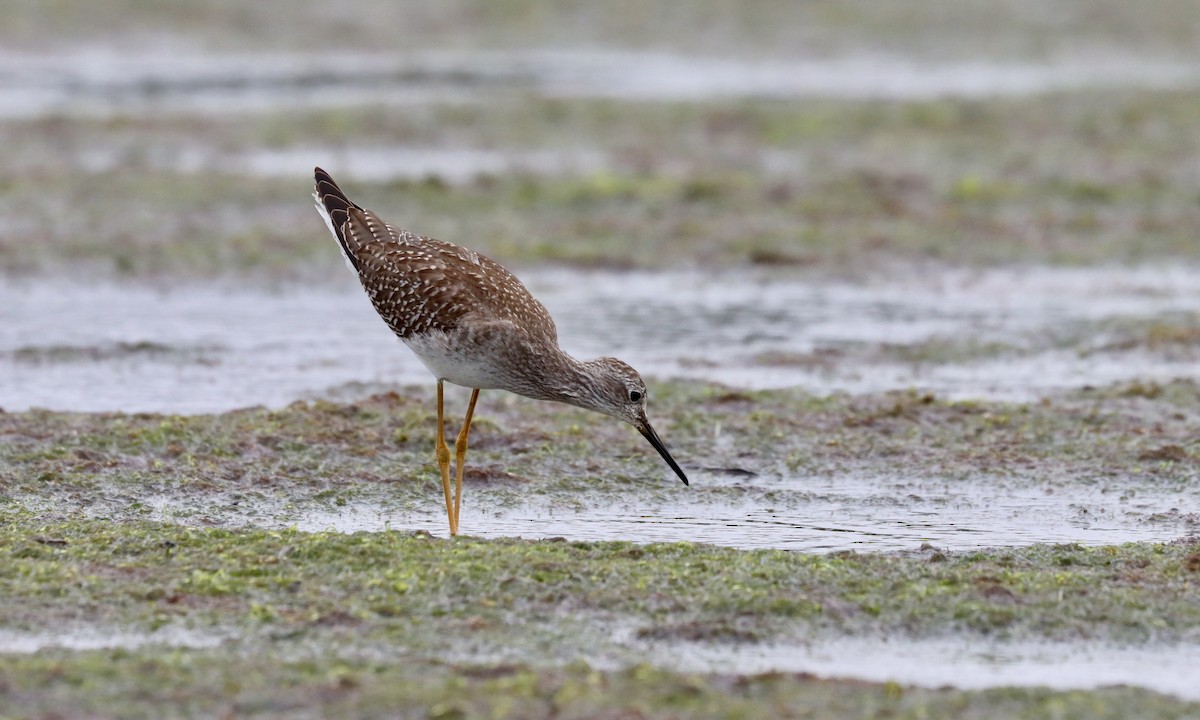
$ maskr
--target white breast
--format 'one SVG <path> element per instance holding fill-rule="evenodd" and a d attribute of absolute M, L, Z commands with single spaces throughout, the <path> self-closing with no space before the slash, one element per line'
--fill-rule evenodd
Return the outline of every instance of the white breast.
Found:
<path fill-rule="evenodd" d="M 429 332 L 404 339 L 405 344 L 413 351 L 434 376 L 441 380 L 465 387 L 472 388 L 489 389 L 504 388 L 503 381 L 496 373 L 492 362 L 478 356 L 472 357 L 471 353 L 464 353 L 450 334 L 439 332 Z"/>

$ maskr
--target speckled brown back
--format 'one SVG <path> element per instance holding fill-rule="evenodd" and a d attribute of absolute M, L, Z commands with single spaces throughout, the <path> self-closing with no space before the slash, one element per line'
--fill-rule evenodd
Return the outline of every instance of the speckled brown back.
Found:
<path fill-rule="evenodd" d="M 531 295 L 518 279 L 494 261 L 471 250 L 453 244 L 400 231 L 349 200 L 327 172 L 315 168 L 315 197 L 340 245 L 377 311 L 388 326 L 402 339 L 432 331 L 450 332 L 458 328 L 466 316 L 478 321 L 508 320 L 531 336 L 557 343 L 555 324 L 545 307 Z"/>

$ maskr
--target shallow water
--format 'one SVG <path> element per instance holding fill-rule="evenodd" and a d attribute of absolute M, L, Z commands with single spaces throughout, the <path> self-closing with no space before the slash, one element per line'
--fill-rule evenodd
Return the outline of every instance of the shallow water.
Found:
<path fill-rule="evenodd" d="M 136 632 L 85 625 L 68 625 L 51 632 L 26 632 L 0 628 L 0 653 L 33 653 L 49 648 L 60 648 L 72 650 L 92 650 L 114 648 L 125 648 L 129 649 L 152 645 L 171 647 L 204 648 L 216 647 L 225 640 L 224 636 L 181 627 L 169 626 L 150 632 Z"/>
<path fill-rule="evenodd" d="M 541 271 L 524 274 L 558 319 L 563 345 L 581 357 L 612 353 L 625 358 L 649 376 L 712 379 L 743 387 L 800 386 L 821 394 L 836 389 L 865 392 L 916 387 L 955 397 L 1027 398 L 1113 380 L 1194 377 L 1196 365 L 1187 353 L 1159 354 L 1136 350 L 1090 353 L 1050 348 L 1001 358 L 912 364 L 844 358 L 829 366 L 761 365 L 755 359 L 763 352 L 806 353 L 820 348 L 919 342 L 941 336 L 1023 344 L 1073 324 L 1200 310 L 1200 273 L 1189 267 L 1133 269 L 1043 269 L 942 273 L 935 282 L 799 283 L 765 276 Z M 217 412 L 248 405 L 280 406 L 305 397 L 334 396 L 344 399 L 406 383 L 432 384 L 427 371 L 381 324 L 350 276 L 344 287 L 269 292 L 198 285 L 163 290 L 117 286 L 68 286 L 50 281 L 0 286 L 0 406 L 12 412 L 33 406 L 86 411 Z M 735 476 L 687 466 L 694 486 L 684 489 L 666 472 L 622 493 L 602 487 L 579 498 L 551 498 L 510 488 L 468 487 L 463 514 L 464 533 L 485 536 L 566 537 L 585 540 L 696 541 L 747 548 L 767 547 L 809 551 L 915 549 L 925 542 L 948 550 L 1059 541 L 1101 544 L 1175 539 L 1200 528 L 1200 495 L 1169 484 L 1129 477 L 1095 481 L 1046 477 L 943 479 L 898 475 L 886 477 Z M 429 502 L 416 509 L 392 506 L 385 497 L 344 507 L 288 506 L 287 499 L 237 511 L 220 504 L 206 514 L 213 521 L 349 531 L 394 527 L 446 533 L 433 475 L 429 475 Z M 163 498 L 156 502 L 165 519 L 188 522 L 194 499 Z"/>
<path fill-rule="evenodd" d="M 685 672 L 756 674 L 770 672 L 803 672 L 826 678 L 844 678 L 930 687 L 951 686 L 966 690 L 1010 686 L 1045 687 L 1053 689 L 1089 689 L 1115 685 L 1132 685 L 1190 700 L 1200 700 L 1200 683 L 1195 682 L 1195 669 L 1200 666 L 1200 648 L 1192 645 L 1125 647 L 1099 643 L 989 642 L 983 640 L 844 638 L 798 643 L 719 644 L 698 642 L 663 642 L 639 640 L 627 629 L 615 634 L 616 649 L 585 659 L 595 667 L 614 669 L 630 665 L 629 651 L 637 652 L 637 662 L 651 662 Z M 170 626 L 146 634 L 77 624 L 49 633 L 0 629 L 0 654 L 28 654 L 51 648 L 83 651 L 116 648 L 134 649 L 149 646 L 185 648 L 213 648 L 232 639 L 226 635 Z M 468 653 L 457 659 L 477 662 L 528 661 L 525 657 L 478 657 Z"/>
<path fill-rule="evenodd" d="M 802 387 L 814 392 L 873 392 L 916 387 L 954 398 L 1032 399 L 1053 392 L 1135 378 L 1147 381 L 1196 376 L 1197 358 L 1185 347 L 1173 353 L 1153 353 L 1141 348 L 1105 349 L 1105 337 L 1084 337 L 1077 347 L 1042 346 L 1046 339 L 1111 319 L 1146 319 L 1200 311 L 1200 270 L 1188 266 L 1121 268 L 947 271 L 917 280 L 884 280 L 862 283 L 804 283 L 741 271 L 735 276 L 707 273 L 625 273 L 542 270 L 519 273 L 557 319 L 562 346 L 579 357 L 618 355 L 651 378 L 694 378 L 747 388 Z M 16 411 L 32 407 L 87 411 L 217 412 L 250 405 L 281 406 L 298 399 L 334 394 L 342 397 L 397 384 L 430 384 L 429 372 L 384 327 L 349 273 L 340 286 L 281 290 L 195 285 L 158 289 L 136 286 L 69 284 L 62 280 L 0 281 L 0 408 Z M 1017 350 L 1004 356 L 903 362 L 871 353 L 882 345 L 903 346 L 942 339 L 960 343 L 1002 343 Z M 847 351 L 828 363 L 806 361 L 822 351 Z"/>
<path fill-rule="evenodd" d="M 1195 62 L 1122 56 L 1118 54 L 1069 56 L 1042 63 L 974 60 L 937 63 L 874 55 L 761 61 L 613 50 L 390 54 L 210 54 L 148 50 L 133 52 L 96 47 L 74 52 L 43 54 L 0 53 L 0 118 L 95 114 L 276 112 L 288 108 L 314 108 L 372 104 L 405 105 L 439 102 L 480 102 L 498 91 L 516 91 L 548 97 L 602 97 L 644 101 L 695 101 L 753 97 L 784 98 L 817 97 L 916 99 L 944 96 L 975 97 L 1030 94 L 1084 87 L 1194 87 L 1200 79 Z"/>
<path fill-rule="evenodd" d="M 849 474 L 826 477 L 759 477 L 734 480 L 691 469 L 692 487 L 683 487 L 664 475 L 661 486 L 652 481 L 618 495 L 601 486 L 597 496 L 558 497 L 466 485 L 461 520 L 462 534 L 483 537 L 566 538 L 585 541 L 698 542 L 749 549 L 770 548 L 810 552 L 857 551 L 870 552 L 913 551 L 928 543 L 944 551 L 1048 543 L 1116 544 L 1135 541 L 1168 541 L 1200 530 L 1200 495 L 1185 487 L 1126 478 L 1100 482 L 1008 479 L 986 476 L 955 480 L 914 477 L 859 477 Z M 352 501 L 341 507 L 246 508 L 253 516 L 232 521 L 313 531 L 378 531 L 390 528 L 424 530 L 443 537 L 447 534 L 444 510 L 439 503 L 440 492 L 431 473 L 428 505 L 417 509 L 390 506 L 386 500 Z M 208 522 L 228 512 L 194 516 L 195 502 L 163 497 L 149 503 L 171 520 Z"/>
<path fill-rule="evenodd" d="M 157 149 L 132 142 L 102 146 L 91 146 L 75 149 L 72 162 L 87 173 L 99 173 L 127 169 L 130 156 L 159 169 L 184 173 L 219 172 L 286 180 L 309 175 L 317 158 L 322 165 L 338 168 L 338 175 L 365 181 L 422 180 L 433 177 L 448 184 L 467 184 L 481 177 L 514 174 L 552 176 L 585 175 L 606 170 L 613 164 L 603 152 L 583 148 L 550 150 L 487 149 L 464 147 L 437 147 L 413 145 L 311 145 L 231 151 L 205 144 L 182 148 Z M 762 162 L 765 172 L 773 158 L 763 157 Z"/>
<path fill-rule="evenodd" d="M 1177 267 L 952 271 L 927 280 L 810 284 L 741 274 L 735 278 L 703 273 L 586 273 L 557 270 L 521 273 L 556 316 L 565 347 L 582 356 L 610 353 L 625 357 L 651 377 L 708 377 L 744 387 L 791 386 L 864 392 L 917 386 L 953 396 L 1024 398 L 1120 378 L 1194 377 L 1194 360 L 1136 350 L 1092 353 L 1038 349 L 1033 339 L 1078 324 L 1200 310 L 1200 271 Z M 778 548 L 800 551 L 914 551 L 926 544 L 950 551 L 1045 542 L 1100 544 L 1171 540 L 1200 530 L 1200 494 L 1183 485 L 1147 476 L 1105 478 L 1008 477 L 928 478 L 898 472 L 888 477 L 743 475 L 686 467 L 694 483 L 684 488 L 663 467 L 660 477 L 567 497 L 537 493 L 525 487 L 467 486 L 462 512 L 463 534 L 487 537 L 565 537 L 578 540 L 697 541 L 743 548 Z M 16 410 L 35 405 L 78 410 L 213 412 L 250 404 L 283 405 L 297 398 L 325 395 L 348 397 L 400 383 L 431 383 L 425 368 L 390 336 L 348 273 L 344 287 L 267 291 L 199 285 L 156 290 L 143 287 L 66 285 L 52 280 L 0 285 L 0 408 Z M 626 642 L 594 663 L 649 660 L 686 670 L 746 673 L 777 670 L 934 686 L 983 687 L 1030 684 L 1064 688 L 1126 683 L 1196 699 L 1197 650 L 1187 647 L 1116 648 L 1098 645 L 990 643 L 952 639 L 914 642 L 852 639 L 761 646 Z M 172 494 L 139 498 L 158 520 L 198 525 L 240 524 L 349 532 L 390 528 L 447 534 L 439 487 L 430 472 L 427 503 L 391 498 L 385 483 L 342 505 L 289 498 L 286 487 L 238 500 Z M 823 347 L 914 343 L 945 336 L 1030 346 L 1029 353 L 993 360 L 907 364 L 843 360 L 828 367 L 761 365 L 754 359 L 764 351 L 805 353 Z M 92 648 L 152 644 L 205 647 L 222 642 L 219 636 L 142 635 L 98 630 L 48 634 L 0 633 L 0 652 L 34 652 L 43 647 Z M 126 493 L 97 494 L 87 513 L 128 513 Z"/>
<path fill-rule="evenodd" d="M 1046 687 L 1054 689 L 1089 689 L 1115 685 L 1133 685 L 1190 700 L 1200 700 L 1197 670 L 1200 666 L 1200 647 L 1189 645 L 1158 647 L 1124 647 L 1095 643 L 1050 643 L 965 641 L 960 638 L 926 640 L 858 638 L 847 638 L 802 644 L 752 645 L 715 645 L 700 643 L 646 643 L 650 660 L 686 671 L 719 672 L 736 668 L 740 673 L 781 672 L 808 672 L 824 678 L 852 677 L 860 680 L 967 689 L 1013 686 Z"/>

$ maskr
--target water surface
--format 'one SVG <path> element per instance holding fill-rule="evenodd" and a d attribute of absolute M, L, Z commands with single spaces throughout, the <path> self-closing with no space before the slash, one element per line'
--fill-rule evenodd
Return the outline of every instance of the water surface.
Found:
<path fill-rule="evenodd" d="M 654 661 L 685 670 L 718 672 L 733 667 L 739 672 L 803 672 L 831 678 L 848 677 L 869 681 L 967 689 L 1015 686 L 1060 689 L 1089 689 L 1117 685 L 1132 685 L 1190 700 L 1200 700 L 1200 684 L 1196 680 L 1196 670 L 1200 665 L 1200 648 L 1193 645 L 1162 647 L 1124 647 L 1095 643 L 994 642 L 956 638 L 926 640 L 858 638 L 847 638 L 801 644 L 720 646 L 697 643 L 646 645 Z"/>
<path fill-rule="evenodd" d="M 692 486 L 684 488 L 667 476 L 646 479 L 644 486 L 618 493 L 603 487 L 577 497 L 552 497 L 510 489 L 498 490 L 466 484 L 461 519 L 461 533 L 481 537 L 565 538 L 584 541 L 701 542 L 747 549 L 779 549 L 809 552 L 859 551 L 864 552 L 913 551 L 927 545 L 954 551 L 1045 543 L 1117 544 L 1137 541 L 1162 542 L 1200 531 L 1200 494 L 1185 486 L 1140 478 L 1115 478 L 1097 482 L 1070 478 L 1011 479 L 984 474 L 955 480 L 915 476 L 903 472 L 862 478 L 851 473 L 817 477 L 785 476 L 731 479 L 689 467 Z M 441 490 L 430 472 L 428 505 L 422 508 L 400 507 L 378 499 L 334 508 L 293 506 L 286 511 L 262 512 L 246 522 L 274 527 L 294 526 L 307 531 L 377 531 L 393 528 L 424 530 L 443 537 L 447 534 L 444 508 L 438 502 Z M 195 508 L 190 500 L 178 508 L 170 498 L 161 498 L 158 504 L 168 519 L 202 523 L 229 514 L 221 509 L 211 516 L 172 513 Z"/>
<path fill-rule="evenodd" d="M 1096 329 L 1108 321 L 1139 322 L 1200 312 L 1200 269 L 1184 266 L 1138 268 L 947 270 L 919 278 L 852 282 L 803 282 L 751 272 L 618 273 L 540 270 L 519 273 L 556 318 L 562 347 L 579 357 L 619 356 L 650 378 L 693 378 L 746 388 L 801 387 L 820 394 L 838 391 L 862 393 L 918 388 L 954 398 L 1034 399 L 1050 393 L 1130 379 L 1149 381 L 1196 376 L 1198 358 L 1186 344 L 1164 353 L 1135 344 L 1114 346 Z M 432 383 L 426 368 L 381 323 L 350 273 L 340 285 L 279 290 L 199 284 L 157 289 L 142 286 L 73 284 L 62 280 L 0 281 L 0 407 L 10 411 L 39 407 L 63 410 L 190 413 L 217 412 L 252 405 L 279 406 L 344 390 Z M 933 341 L 966 347 L 996 344 L 1012 351 L 923 358 L 896 352 Z"/>
<path fill-rule="evenodd" d="M 940 63 L 869 54 L 778 60 L 753 60 L 603 49 L 394 54 L 264 53 L 131 52 L 97 47 L 72 52 L 49 54 L 0 53 L 0 117 L 174 113 L 219 114 L 349 106 L 481 102 L 512 92 L 555 98 L 596 97 L 649 102 L 766 98 L 830 97 L 868 99 L 923 99 L 947 96 L 982 97 L 1022 95 L 1092 87 L 1195 87 L 1200 80 L 1200 68 L 1192 61 L 1112 54 L 1063 56 L 1047 62 L 949 60 Z"/>

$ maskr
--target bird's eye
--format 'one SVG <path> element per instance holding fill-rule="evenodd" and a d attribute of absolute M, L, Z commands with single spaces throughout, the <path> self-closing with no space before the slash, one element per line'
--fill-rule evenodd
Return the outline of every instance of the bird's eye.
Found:
<path fill-rule="evenodd" d="M 643 396 L 642 392 L 635 390 L 631 390 L 629 393 L 629 400 L 632 402 L 637 402 L 641 400 Z"/>

